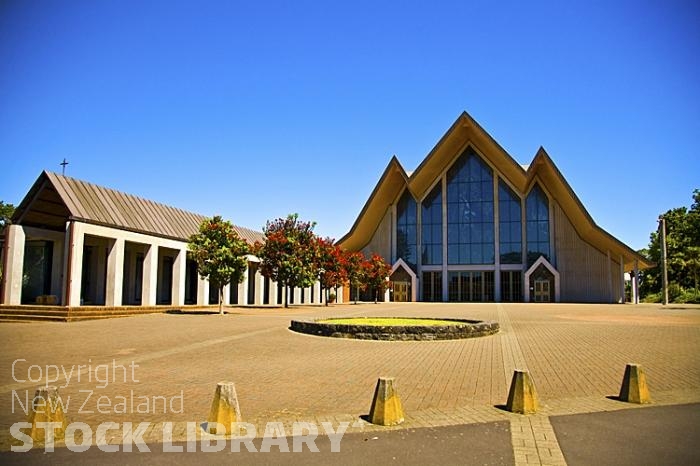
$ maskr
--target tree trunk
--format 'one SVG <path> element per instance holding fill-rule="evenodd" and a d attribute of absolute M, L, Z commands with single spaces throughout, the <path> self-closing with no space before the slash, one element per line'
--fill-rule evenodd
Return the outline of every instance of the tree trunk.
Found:
<path fill-rule="evenodd" d="M 284 303 L 284 307 L 287 308 L 289 307 L 288 301 L 289 295 L 289 287 L 285 284 L 284 283 L 285 296 Z"/>
<path fill-rule="evenodd" d="M 325 305 L 326 307 L 330 304 L 328 303 L 329 297 L 329 290 L 328 288 L 324 288 L 325 300 Z"/>

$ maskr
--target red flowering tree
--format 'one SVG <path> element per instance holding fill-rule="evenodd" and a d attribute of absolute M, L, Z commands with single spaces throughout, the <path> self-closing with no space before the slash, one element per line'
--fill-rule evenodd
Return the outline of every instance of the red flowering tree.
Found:
<path fill-rule="evenodd" d="M 318 242 L 313 231 L 315 223 L 300 221 L 297 214 L 291 214 L 284 218 L 278 218 L 272 222 L 268 221 L 263 231 L 265 236 L 265 243 L 256 242 L 254 249 L 255 255 L 260 258 L 260 268 L 263 275 L 281 284 L 285 292 L 285 309 L 288 305 L 289 287 L 306 287 L 312 285 L 318 276 Z"/>
<path fill-rule="evenodd" d="M 365 282 L 364 277 L 365 269 L 363 265 L 365 258 L 362 252 L 345 252 L 344 254 L 345 258 L 344 265 L 346 275 L 352 291 L 352 287 L 356 288 L 355 299 L 355 304 L 357 304 L 358 294 L 359 296 L 359 290 L 365 288 Z"/>
<path fill-rule="evenodd" d="M 318 262 L 319 281 L 325 293 L 326 301 L 328 307 L 330 290 L 335 289 L 342 285 L 347 279 L 347 275 L 345 265 L 346 260 L 345 255 L 340 247 L 336 245 L 333 239 L 329 238 L 318 238 L 319 264 Z"/>
<path fill-rule="evenodd" d="M 191 236 L 188 241 L 188 247 L 197 265 L 198 274 L 216 285 L 218 292 L 219 313 L 223 315 L 223 288 L 230 283 L 238 284 L 242 281 L 247 265 L 248 244 L 240 238 L 229 221 L 224 221 L 221 216 L 215 216 L 210 219 L 206 219 L 200 224 L 199 231 Z"/>
<path fill-rule="evenodd" d="M 384 293 L 390 283 L 388 279 L 391 272 L 391 268 L 380 255 L 373 253 L 369 259 L 364 261 L 362 265 L 363 269 L 363 275 L 365 287 L 374 293 L 374 300 L 376 305 L 380 293 Z"/>

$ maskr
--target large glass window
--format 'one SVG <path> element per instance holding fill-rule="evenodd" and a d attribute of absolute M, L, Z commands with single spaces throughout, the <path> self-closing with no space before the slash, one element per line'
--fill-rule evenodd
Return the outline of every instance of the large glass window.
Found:
<path fill-rule="evenodd" d="M 520 198 L 501 180 L 499 183 L 499 236 L 500 264 L 520 264 L 522 261 L 522 240 L 521 207 Z"/>
<path fill-rule="evenodd" d="M 539 185 L 535 184 L 528 195 L 526 202 L 526 214 L 527 224 L 526 228 L 527 242 L 527 254 L 528 266 L 535 262 L 540 256 L 544 256 L 548 261 L 550 257 L 549 213 L 548 198 Z"/>
<path fill-rule="evenodd" d="M 501 300 L 504 302 L 518 302 L 522 301 L 522 271 L 501 271 Z"/>
<path fill-rule="evenodd" d="M 447 173 L 447 205 L 448 227 L 448 264 L 494 264 L 494 210 L 493 177 L 492 171 L 471 148 L 468 148 L 453 165 Z"/>
<path fill-rule="evenodd" d="M 442 264 L 442 194 L 441 183 L 438 183 L 426 198 L 422 202 L 421 215 L 422 235 L 421 234 L 422 265 L 438 265 Z"/>
<path fill-rule="evenodd" d="M 412 268 L 416 271 L 417 247 L 417 205 L 414 199 L 408 190 L 405 190 L 397 205 L 397 212 L 396 229 L 397 233 L 396 244 L 396 257 L 402 259 Z"/>
<path fill-rule="evenodd" d="M 482 271 L 456 271 L 448 273 L 449 300 L 455 302 L 483 302 L 494 301 L 494 279 L 493 281 L 494 272 L 490 271 L 480 272 Z"/>
<path fill-rule="evenodd" d="M 438 302 L 442 301 L 442 273 L 438 271 L 431 272 L 423 272 L 423 301 L 430 302 Z"/>

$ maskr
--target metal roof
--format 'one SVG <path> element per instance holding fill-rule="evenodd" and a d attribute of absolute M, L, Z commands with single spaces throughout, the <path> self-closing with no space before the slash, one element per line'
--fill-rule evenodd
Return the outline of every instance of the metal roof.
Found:
<path fill-rule="evenodd" d="M 185 241 L 193 234 L 197 232 L 204 216 L 108 188 L 52 172 L 44 171 L 37 180 L 13 215 L 13 223 L 32 223 L 37 225 L 50 224 L 56 227 L 69 219 L 141 233 Z M 256 241 L 264 241 L 263 233 L 235 225 L 234 228 L 241 238 L 252 244 Z M 59 198 L 63 206 L 56 205 Z"/>

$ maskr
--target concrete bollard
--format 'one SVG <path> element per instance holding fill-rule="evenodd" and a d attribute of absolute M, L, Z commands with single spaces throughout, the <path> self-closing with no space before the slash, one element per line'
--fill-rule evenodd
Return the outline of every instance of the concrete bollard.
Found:
<path fill-rule="evenodd" d="M 51 427 L 38 427 L 37 423 L 59 423 L 53 430 L 53 439 L 64 439 L 67 423 L 63 409 L 63 404 L 56 386 L 43 386 L 37 388 L 33 399 L 28 421 L 31 423 L 28 434 L 34 441 L 42 443 L 46 442 L 47 438 L 47 430 L 51 430 Z"/>
<path fill-rule="evenodd" d="M 391 426 L 401 424 L 404 420 L 404 415 L 401 403 L 395 388 L 393 377 L 380 377 L 377 383 L 369 415 L 369 419 L 371 423 L 384 426 Z"/>
<path fill-rule="evenodd" d="M 241 422 L 240 411 L 234 382 L 218 382 L 208 419 L 207 431 L 212 434 L 216 434 L 220 435 L 231 434 L 232 423 L 236 423 Z M 221 424 L 224 428 L 224 432 L 218 432 L 215 423 Z"/>
<path fill-rule="evenodd" d="M 651 400 L 646 381 L 645 374 L 640 364 L 627 364 L 625 370 L 625 371 L 619 397 L 619 400 L 632 403 L 643 404 L 651 403 Z"/>
<path fill-rule="evenodd" d="M 506 409 L 511 412 L 522 414 L 533 414 L 537 412 L 539 404 L 535 388 L 528 372 L 526 371 L 515 370 L 512 379 Z"/>

